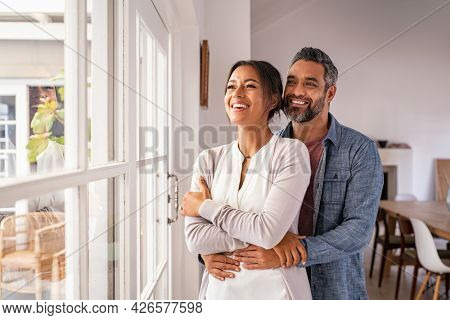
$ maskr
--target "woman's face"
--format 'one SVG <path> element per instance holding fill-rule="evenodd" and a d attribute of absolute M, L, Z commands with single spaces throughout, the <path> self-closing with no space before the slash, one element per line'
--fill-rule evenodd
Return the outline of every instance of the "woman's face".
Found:
<path fill-rule="evenodd" d="M 264 98 L 263 90 L 261 84 L 260 79 L 255 69 L 251 66 L 239 66 L 232 74 L 227 84 L 227 88 L 224 100 L 226 111 L 230 120 L 233 124 L 249 126 L 248 125 L 260 126 L 266 124 L 268 120 L 268 103 Z"/>

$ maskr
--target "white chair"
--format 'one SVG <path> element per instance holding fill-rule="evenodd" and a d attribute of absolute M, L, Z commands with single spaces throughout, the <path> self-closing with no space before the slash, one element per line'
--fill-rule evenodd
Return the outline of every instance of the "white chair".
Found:
<path fill-rule="evenodd" d="M 437 275 L 433 298 L 434 300 L 438 299 L 439 294 L 439 290 L 442 274 L 450 274 L 450 267 L 444 264 L 440 258 L 431 233 L 425 223 L 420 220 L 414 218 L 410 218 L 414 230 L 417 254 L 420 262 L 427 271 L 425 278 L 417 294 L 416 299 L 417 300 L 421 299 L 426 286 L 432 273 Z"/>

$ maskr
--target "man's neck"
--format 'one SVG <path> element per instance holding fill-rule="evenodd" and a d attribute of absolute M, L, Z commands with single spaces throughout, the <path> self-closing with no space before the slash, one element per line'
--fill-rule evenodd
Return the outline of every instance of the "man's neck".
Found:
<path fill-rule="evenodd" d="M 323 137 L 327 134 L 328 130 L 328 111 L 324 109 L 320 114 L 310 121 L 302 123 L 292 121 L 293 132 L 294 138 L 298 139 L 303 142 L 306 143 L 317 140 Z"/>

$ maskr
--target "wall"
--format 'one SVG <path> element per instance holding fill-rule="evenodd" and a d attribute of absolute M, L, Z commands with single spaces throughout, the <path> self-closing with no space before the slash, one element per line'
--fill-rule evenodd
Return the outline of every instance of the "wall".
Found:
<path fill-rule="evenodd" d="M 200 111 L 200 122 L 201 130 L 199 139 L 201 143 L 200 148 L 203 149 L 229 143 L 233 137 L 229 134 L 231 129 L 225 112 L 223 99 L 226 78 L 229 70 L 233 64 L 239 60 L 245 60 L 250 59 L 250 0 L 232 0 L 228 1 L 216 0 L 208 0 L 204 2 L 203 15 L 204 25 L 200 32 L 209 42 L 210 55 L 209 78 L 209 103 L 208 108 Z"/>
<path fill-rule="evenodd" d="M 0 40 L 0 78 L 39 78 L 48 79 L 53 77 L 59 73 L 64 67 L 64 48 L 61 43 L 54 41 L 22 40 L 17 41 L 11 40 Z"/>
<path fill-rule="evenodd" d="M 407 142 L 413 149 L 413 192 L 421 200 L 432 199 L 434 195 L 434 158 L 450 158 L 450 107 L 446 93 L 450 82 L 450 4 L 437 11 L 444 1 L 436 0 L 425 1 L 417 0 L 404 1 L 331 0 L 327 1 L 310 1 L 282 18 L 257 30 L 252 30 L 252 58 L 271 61 L 285 76 L 291 59 L 298 50 L 305 46 L 319 47 L 329 54 L 340 71 L 337 95 L 331 107 L 333 114 L 344 124 L 354 128 L 375 139 L 385 139 L 395 142 Z"/>

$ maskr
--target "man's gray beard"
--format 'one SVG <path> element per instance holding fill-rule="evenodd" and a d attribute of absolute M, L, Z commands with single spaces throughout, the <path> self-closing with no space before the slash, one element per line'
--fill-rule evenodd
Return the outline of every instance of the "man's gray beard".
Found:
<path fill-rule="evenodd" d="M 292 113 L 291 111 L 295 110 L 297 108 L 289 108 L 288 106 L 287 114 L 288 118 L 292 121 L 296 122 L 301 123 L 307 122 L 312 120 L 323 110 L 324 106 L 325 96 L 323 96 L 312 106 L 310 105 L 304 112 L 297 114 L 296 112 Z"/>

